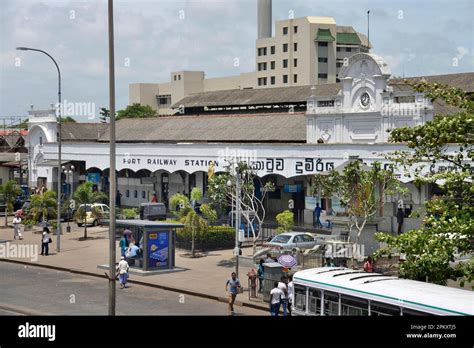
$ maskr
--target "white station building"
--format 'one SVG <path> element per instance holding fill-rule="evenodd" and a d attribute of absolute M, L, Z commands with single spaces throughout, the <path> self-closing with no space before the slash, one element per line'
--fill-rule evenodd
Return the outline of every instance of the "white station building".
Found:
<path fill-rule="evenodd" d="M 310 182 L 312 175 L 329 171 L 356 157 L 369 164 L 374 161 L 385 163 L 384 154 L 406 147 L 402 144 L 388 143 L 388 130 L 398 127 L 421 125 L 432 119 L 435 113 L 448 114 L 456 111 L 437 102 L 433 103 L 422 94 L 414 92 L 402 79 L 390 79 L 390 68 L 381 57 L 366 53 L 357 53 L 349 58 L 349 64 L 339 71 L 340 83 L 311 86 L 302 86 L 245 90 L 231 90 L 197 93 L 185 97 L 172 106 L 180 109 L 181 115 L 142 119 L 123 119 L 116 123 L 118 188 L 122 195 L 122 206 L 136 206 L 140 203 L 150 201 L 153 193 L 157 192 L 159 201 L 167 203 L 175 192 L 189 193 L 193 187 L 200 187 L 205 195 L 209 167 L 213 165 L 216 173 L 224 171 L 228 161 L 236 158 L 248 161 L 257 171 L 262 186 L 268 179 L 276 183 L 276 191 L 266 196 L 265 205 L 270 216 L 287 209 L 289 200 L 294 200 L 294 210 L 300 222 L 312 224 L 312 212 L 317 201 L 326 209 L 328 204 L 337 210 L 338 200 L 324 200 L 310 195 Z M 107 124 L 68 123 L 62 126 L 62 159 L 64 168 L 75 167 L 72 177 L 63 176 L 63 180 L 75 187 L 84 181 L 93 181 L 101 191 L 109 192 L 109 132 Z M 31 110 L 29 121 L 29 178 L 31 186 L 45 185 L 54 190 L 57 184 L 57 125 L 54 110 L 41 111 Z M 421 207 L 437 189 L 436 185 L 415 186 L 412 182 L 413 178 L 400 172 L 398 177 L 411 191 L 403 197 L 407 215 L 402 230 L 413 228 L 420 221 L 408 218 L 408 212 Z M 473 92 L 474 72 L 424 77 L 428 82 L 438 82 L 456 86 L 468 92 Z M 384 207 L 378 231 L 396 231 L 396 203 L 400 197 L 388 197 L 389 201 Z M 433 170 L 447 170 L 441 166 Z"/>

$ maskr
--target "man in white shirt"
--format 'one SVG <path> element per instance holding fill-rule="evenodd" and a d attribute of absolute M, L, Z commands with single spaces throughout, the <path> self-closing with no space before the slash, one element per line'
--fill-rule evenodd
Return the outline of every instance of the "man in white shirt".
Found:
<path fill-rule="evenodd" d="M 279 283 L 275 281 L 274 283 L 274 287 L 270 292 L 270 310 L 271 316 L 278 316 L 281 302 L 281 299 L 284 294 L 283 294 L 282 290 L 279 289 L 278 286 Z"/>
<path fill-rule="evenodd" d="M 127 283 L 129 267 L 128 263 L 122 255 L 121 260 L 121 261 L 120 261 L 117 267 L 117 270 L 119 274 L 119 279 L 120 287 L 121 289 L 126 288 L 126 283 Z"/>
<path fill-rule="evenodd" d="M 12 221 L 14 228 L 14 240 L 18 238 L 17 237 L 21 240 L 24 238 L 22 238 L 21 229 L 21 216 L 20 218 L 19 214 L 16 214 Z"/>
<path fill-rule="evenodd" d="M 282 291 L 282 295 L 281 304 L 283 308 L 283 316 L 286 316 L 287 314 L 288 294 L 288 290 L 286 284 L 286 279 L 285 277 L 281 277 L 281 281 L 278 284 L 278 288 Z"/>
<path fill-rule="evenodd" d="M 288 279 L 289 281 L 287 285 L 288 293 L 288 312 L 290 316 L 291 316 L 293 300 L 294 293 L 293 276 L 294 275 L 290 275 Z"/>

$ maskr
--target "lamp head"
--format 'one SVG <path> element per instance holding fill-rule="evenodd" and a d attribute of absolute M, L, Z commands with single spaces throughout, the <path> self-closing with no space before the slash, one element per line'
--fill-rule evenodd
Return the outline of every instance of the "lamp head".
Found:
<path fill-rule="evenodd" d="M 24 50 L 29 50 L 29 48 L 27 47 L 16 47 L 16 50 L 21 50 L 26 51 Z"/>

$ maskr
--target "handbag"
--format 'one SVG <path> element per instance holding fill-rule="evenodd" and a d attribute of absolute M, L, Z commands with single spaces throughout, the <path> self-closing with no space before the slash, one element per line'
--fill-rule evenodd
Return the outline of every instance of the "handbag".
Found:
<path fill-rule="evenodd" d="M 52 243 L 52 239 L 50 238 L 49 237 L 48 244 L 51 243 Z"/>

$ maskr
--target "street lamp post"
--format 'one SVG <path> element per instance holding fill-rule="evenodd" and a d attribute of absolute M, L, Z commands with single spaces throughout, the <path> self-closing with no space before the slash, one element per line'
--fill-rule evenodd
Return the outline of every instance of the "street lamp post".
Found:
<path fill-rule="evenodd" d="M 68 194 L 69 202 L 72 198 L 73 188 L 73 180 L 71 180 L 71 178 L 73 179 L 73 173 L 75 168 L 73 164 L 67 170 L 65 166 L 62 166 L 62 170 L 63 168 L 65 175 L 66 173 L 66 180 L 70 187 Z M 67 221 L 67 232 L 71 232 L 70 221 L 70 207 L 68 207 L 67 212 L 68 212 Z"/>
<path fill-rule="evenodd" d="M 57 69 L 58 75 L 58 106 L 57 110 L 58 124 L 57 134 L 58 148 L 58 153 L 57 176 L 57 192 L 58 196 L 57 213 L 57 252 L 60 252 L 60 246 L 61 224 L 61 179 L 62 175 L 61 164 L 61 75 L 59 67 L 57 63 L 51 55 L 46 52 L 42 50 L 33 48 L 25 47 L 17 47 L 16 50 L 29 51 L 34 51 L 42 53 L 48 56 L 52 60 L 55 65 Z"/>
<path fill-rule="evenodd" d="M 236 258 L 236 265 L 235 272 L 238 278 L 240 248 L 239 247 L 239 241 L 240 219 L 240 174 L 238 170 L 238 166 L 236 164 L 235 168 L 236 180 L 236 193 L 235 191 L 236 196 L 235 201 L 236 199 L 235 208 L 235 221 L 234 219 L 236 233 L 235 240 L 235 246 L 234 251 Z M 233 185 L 230 179 L 229 179 L 226 186 L 230 187 Z M 231 216 L 233 217 L 234 212 L 233 205 L 233 198 L 232 201 L 232 211 Z"/>

